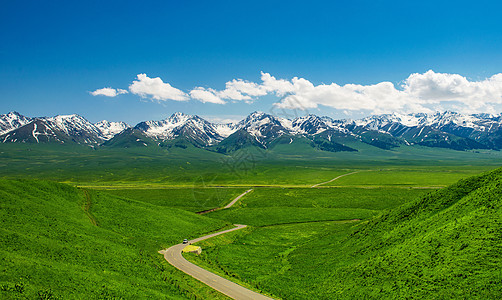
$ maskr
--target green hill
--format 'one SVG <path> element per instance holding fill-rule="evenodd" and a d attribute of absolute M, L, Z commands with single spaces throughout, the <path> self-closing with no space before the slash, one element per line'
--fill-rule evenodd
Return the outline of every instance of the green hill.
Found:
<path fill-rule="evenodd" d="M 331 244 L 332 237 L 329 232 L 321 240 L 332 253 L 322 253 L 311 245 L 306 247 L 294 258 L 299 261 L 310 257 L 311 267 L 301 271 L 313 280 L 318 277 L 319 271 L 314 272 L 316 266 L 322 266 L 323 279 L 316 290 L 325 295 L 333 295 L 338 294 L 347 298 L 360 297 L 395 297 L 408 298 L 413 296 L 432 299 L 445 298 L 496 298 L 502 294 L 502 272 L 500 268 L 502 260 L 502 169 L 487 174 L 461 181 L 450 187 L 425 196 L 391 211 L 359 227 L 345 239 Z M 327 255 L 331 257 L 326 261 L 321 258 Z M 305 289 L 305 296 L 309 297 L 309 290 Z"/>
<path fill-rule="evenodd" d="M 207 242 L 205 253 L 199 262 L 205 264 L 212 263 L 215 270 L 221 268 L 222 272 L 284 299 L 370 299 L 374 298 L 393 299 L 399 298 L 452 299 L 499 299 L 502 294 L 502 175 L 502 168 L 489 173 L 463 180 L 447 188 L 427 194 L 381 214 L 367 221 L 342 223 L 326 222 L 282 225 L 253 228 L 221 239 Z"/>
<path fill-rule="evenodd" d="M 212 299 L 222 296 L 171 267 L 157 251 L 165 247 L 179 242 L 184 238 L 193 238 L 226 226 L 225 222 L 196 215 L 187 211 L 144 203 L 99 192 L 82 190 L 66 185 L 44 181 L 0 180 L 0 299 L 7 299 L 107 299 L 182 298 L 191 297 L 195 294 Z"/>
<path fill-rule="evenodd" d="M 129 128 L 116 135 L 111 139 L 103 143 L 102 147 L 123 148 L 148 147 L 148 146 L 153 147 L 158 147 L 158 143 L 146 135 L 141 131 L 133 128 Z"/>

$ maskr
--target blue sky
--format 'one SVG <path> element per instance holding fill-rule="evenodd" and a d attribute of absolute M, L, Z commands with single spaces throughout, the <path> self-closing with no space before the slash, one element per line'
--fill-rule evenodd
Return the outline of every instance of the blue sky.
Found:
<path fill-rule="evenodd" d="M 501 112 L 502 78 L 496 75 L 502 72 L 502 19 L 499 15 L 502 7 L 499 1 L 372 1 L 141 1 L 3 1 L 0 13 L 1 36 L 0 53 L 0 114 L 15 110 L 29 116 L 38 116 L 77 113 L 94 122 L 104 119 L 114 121 L 123 120 L 132 124 L 145 120 L 164 118 L 177 111 L 204 116 L 214 119 L 235 119 L 257 110 L 277 113 L 278 109 L 302 109 L 311 113 L 336 117 L 356 117 L 373 113 L 427 111 L 451 109 L 467 112 Z M 89 93 L 104 88 L 123 89 L 126 93 L 111 97 Z M 185 96 L 183 101 L 169 99 L 169 86 Z M 202 99 L 192 97 L 194 90 L 205 91 Z M 262 72 L 276 81 L 264 83 Z M 134 81 L 138 82 L 136 92 L 130 89 Z M 234 80 L 234 84 L 227 90 L 225 84 Z M 138 74 L 146 74 L 140 81 Z"/>

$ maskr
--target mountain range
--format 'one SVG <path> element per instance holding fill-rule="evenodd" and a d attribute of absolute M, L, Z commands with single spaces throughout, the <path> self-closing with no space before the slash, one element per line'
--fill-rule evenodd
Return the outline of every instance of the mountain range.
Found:
<path fill-rule="evenodd" d="M 390 114 L 376 115 L 356 120 L 336 120 L 329 117 L 321 117 L 314 115 L 307 115 L 290 120 L 261 112 L 254 112 L 239 122 L 224 124 L 213 123 L 195 115 L 189 115 L 178 112 L 164 120 L 139 122 L 135 127 L 122 122 L 109 122 L 105 120 L 94 124 L 79 115 L 60 115 L 52 117 L 26 117 L 16 112 L 0 115 L 0 143 L 38 143 L 81 144 L 93 147 L 117 147 L 121 148 L 140 147 L 195 147 L 222 153 L 228 153 L 246 147 L 256 147 L 269 150 L 280 144 L 293 145 L 292 150 L 297 145 L 301 144 L 323 151 L 357 151 L 362 146 L 369 146 L 387 150 L 401 146 L 420 146 L 446 148 L 457 150 L 487 149 L 498 150 L 502 149 L 502 115 L 476 114 L 468 115 L 447 111 L 430 114 Z"/>

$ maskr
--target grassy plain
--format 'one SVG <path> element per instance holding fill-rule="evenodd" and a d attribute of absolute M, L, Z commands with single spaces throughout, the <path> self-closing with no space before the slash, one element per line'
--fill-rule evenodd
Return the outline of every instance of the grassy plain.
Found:
<path fill-rule="evenodd" d="M 465 152 L 441 149 L 402 147 L 389 151 L 371 149 L 354 153 L 312 151 L 293 155 L 276 150 L 262 151 L 242 151 L 228 155 L 224 155 L 196 148 L 179 149 L 175 147 L 168 150 L 161 148 L 133 148 L 127 149 L 99 148 L 95 150 L 84 146 L 1 143 L 0 148 L 0 162 L 1 178 L 31 178 L 52 180 L 86 187 L 162 188 L 168 186 L 184 187 L 203 186 L 294 186 L 305 187 L 329 180 L 339 175 L 360 170 L 369 170 L 392 169 L 397 172 L 402 169 L 415 178 L 422 176 L 435 176 L 436 180 L 430 182 L 442 186 L 453 183 L 458 179 L 495 168 L 499 163 L 502 156 L 500 152 L 487 151 L 483 153 Z M 395 176 L 389 172 L 388 176 L 394 177 L 382 183 L 386 185 L 394 185 Z M 411 182 L 412 185 L 424 185 L 427 181 L 417 179 Z M 355 178 L 367 177 L 372 172 L 363 172 Z M 348 185 L 351 175 L 341 181 Z M 363 180 L 357 184 L 366 184 L 367 180 Z M 331 185 L 339 185 L 338 179 Z M 451 170 L 453 175 L 446 173 Z M 374 185 L 380 183 L 369 182 Z"/>

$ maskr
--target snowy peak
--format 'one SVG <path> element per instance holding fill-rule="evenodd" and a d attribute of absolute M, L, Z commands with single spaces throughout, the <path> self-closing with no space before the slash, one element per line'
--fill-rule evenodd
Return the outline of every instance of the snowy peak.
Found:
<path fill-rule="evenodd" d="M 52 125 L 56 127 L 65 133 L 70 136 L 80 136 L 85 135 L 90 136 L 94 136 L 98 138 L 101 136 L 101 131 L 93 124 L 88 121 L 84 118 L 76 114 L 70 115 L 58 115 L 54 117 L 45 118 L 41 118 Z"/>
<path fill-rule="evenodd" d="M 25 125 L 29 123 L 32 119 L 24 116 L 20 114 L 17 112 L 9 112 L 9 113 L 1 115 L 0 116 L 0 135 L 2 135 L 16 129 Z"/>
<path fill-rule="evenodd" d="M 303 117 L 299 117 L 293 120 L 292 125 L 293 130 L 297 133 L 304 134 L 311 134 L 315 135 L 325 131 L 331 127 L 321 118 L 317 116 L 313 115 L 308 115 Z"/>
<path fill-rule="evenodd" d="M 225 138 L 236 132 L 238 128 L 236 123 L 228 123 L 224 124 L 213 124 L 216 131 L 219 135 Z"/>
<path fill-rule="evenodd" d="M 100 131 L 102 136 L 103 137 L 107 140 L 111 139 L 112 138 L 116 135 L 120 133 L 130 127 L 127 123 L 123 122 L 110 122 L 106 120 L 104 120 L 94 124 Z"/>
<path fill-rule="evenodd" d="M 219 129 L 213 124 L 195 115 L 187 115 L 179 112 L 172 115 L 167 119 L 159 121 L 150 121 L 142 122 L 136 125 L 135 128 L 144 132 L 149 137 L 159 140 L 172 140 L 178 138 L 185 138 L 193 142 L 198 145 L 207 146 L 215 144 L 222 140 L 226 136 L 220 135 L 219 131 L 225 131 L 225 128 L 221 127 Z"/>
<path fill-rule="evenodd" d="M 139 139 L 148 145 L 157 146 L 185 146 L 190 144 L 200 148 L 213 149 L 222 142 L 225 149 L 238 149 L 231 144 L 245 141 L 247 145 L 258 145 L 263 148 L 272 148 L 282 141 L 292 142 L 296 136 L 322 150 L 329 151 L 348 151 L 344 143 L 365 143 L 383 149 L 389 149 L 403 145 L 411 146 L 416 145 L 464 150 L 473 149 L 502 149 L 502 114 L 496 115 L 482 114 L 468 115 L 448 111 L 435 113 L 403 114 L 399 113 L 376 115 L 357 120 L 339 120 L 313 115 L 302 116 L 292 120 L 281 118 L 262 112 L 253 112 L 238 123 L 218 124 L 209 122 L 198 116 L 178 112 L 161 121 L 147 121 L 139 123 L 133 128 L 123 122 L 110 122 L 106 120 L 93 124 L 81 116 L 75 114 L 50 117 L 34 118 L 26 117 L 16 112 L 0 115 L 0 142 L 16 142 L 37 143 L 48 142 L 85 144 L 93 146 L 98 145 L 109 145 L 104 141 L 110 141 L 129 128 L 132 133 L 115 140 L 132 146 L 130 140 L 134 138 Z"/>
<path fill-rule="evenodd" d="M 276 138 L 291 132 L 287 127 L 291 127 L 291 121 L 288 122 L 288 120 L 278 118 L 268 114 L 261 112 L 253 112 L 247 117 L 241 121 L 237 125 L 238 129 L 242 129 L 248 132 L 252 136 L 256 138 L 260 143 L 265 144 Z"/>
<path fill-rule="evenodd" d="M 104 139 L 100 130 L 95 125 L 78 115 L 74 114 L 72 115 L 60 115 L 53 117 L 46 117 L 30 119 L 27 123 L 15 129 L 9 131 L 3 134 L 3 142 L 27 142 L 31 143 L 50 142 L 57 142 L 62 143 L 71 141 L 77 143 L 94 145 L 101 143 Z"/>
<path fill-rule="evenodd" d="M 427 114 L 423 113 L 417 114 L 398 114 L 398 113 L 378 115 L 372 116 L 358 120 L 353 121 L 354 124 L 374 130 L 381 130 L 387 126 L 394 123 L 408 127 L 414 127 L 427 126 L 439 129 L 445 126 L 459 126 L 474 129 L 480 131 L 488 131 L 495 124 L 501 125 L 502 120 L 501 116 L 495 116 L 486 114 L 470 115 L 459 114 L 459 113 L 448 111 L 443 112 L 437 112 L 433 114 Z"/>
<path fill-rule="evenodd" d="M 427 124 L 427 114 L 404 114 L 394 113 L 392 114 L 376 115 L 353 121 L 357 126 L 363 126 L 371 129 L 376 130 L 387 125 L 394 123 L 400 124 L 409 127 L 418 126 Z"/>
<path fill-rule="evenodd" d="M 3 143 L 10 142 L 33 143 L 46 143 L 50 142 L 63 143 L 70 141 L 72 139 L 68 135 L 63 132 L 57 127 L 43 119 L 35 118 L 34 120 L 27 124 L 9 132 L 5 134 L 0 138 Z"/>

